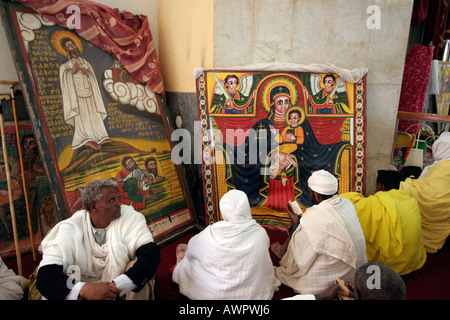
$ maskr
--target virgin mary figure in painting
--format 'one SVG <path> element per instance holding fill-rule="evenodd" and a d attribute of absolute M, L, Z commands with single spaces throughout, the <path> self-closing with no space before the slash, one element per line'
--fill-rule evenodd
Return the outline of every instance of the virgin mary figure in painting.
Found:
<path fill-rule="evenodd" d="M 306 116 L 300 124 L 303 132 L 303 139 L 297 140 L 297 146 L 287 153 L 279 142 L 284 129 L 290 124 L 286 120 L 288 110 L 293 109 L 301 110 L 300 115 L 307 105 L 305 89 L 300 79 L 289 75 L 270 75 L 263 79 L 258 87 L 257 101 L 261 101 L 268 112 L 266 117 L 258 121 L 249 132 L 245 142 L 245 163 L 239 162 L 239 155 L 238 148 L 227 148 L 227 157 L 235 160 L 229 167 L 227 181 L 229 187 L 245 191 L 252 207 L 264 205 L 277 211 L 286 212 L 287 200 L 297 200 L 303 207 L 309 207 L 313 204 L 307 188 L 307 179 L 313 171 L 324 169 L 335 175 L 336 160 L 340 152 L 349 142 L 341 141 L 330 144 L 323 144 L 319 142 Z M 255 159 L 260 159 L 256 164 Z M 254 143 L 255 139 L 259 143 Z"/>

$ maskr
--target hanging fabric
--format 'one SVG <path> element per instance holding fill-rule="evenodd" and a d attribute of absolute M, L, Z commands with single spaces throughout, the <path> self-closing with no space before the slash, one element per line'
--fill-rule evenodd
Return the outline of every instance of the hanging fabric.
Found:
<path fill-rule="evenodd" d="M 116 9 L 112 9 L 107 6 L 90 1 L 54 0 L 47 1 L 35 0 L 16 0 L 22 4 L 35 10 L 49 20 L 65 28 L 72 25 L 74 19 L 78 18 L 73 16 L 78 11 L 73 11 L 74 6 L 79 9 L 79 23 L 72 29 L 82 38 L 103 50 L 113 55 L 134 78 L 145 84 L 155 93 L 165 94 L 164 87 L 155 45 L 150 29 L 148 17 L 144 15 L 134 16 L 128 12 L 121 13 Z M 131 15 L 135 18 L 130 19 Z"/>

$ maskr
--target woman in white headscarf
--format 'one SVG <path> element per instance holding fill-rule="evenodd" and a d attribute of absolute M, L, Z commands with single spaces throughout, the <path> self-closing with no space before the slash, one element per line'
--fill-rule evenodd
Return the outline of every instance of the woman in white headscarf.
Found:
<path fill-rule="evenodd" d="M 252 219 L 248 198 L 244 192 L 237 190 L 231 190 L 222 197 L 219 204 L 223 220 L 208 226 L 189 241 L 184 257 L 175 267 L 172 277 L 173 281 L 178 284 L 181 293 L 192 300 L 227 300 L 231 299 L 260 300 L 272 299 L 274 291 L 274 284 L 275 280 L 273 266 L 268 249 L 270 242 L 266 231 Z"/>
<path fill-rule="evenodd" d="M 423 244 L 427 252 L 434 253 L 441 249 L 450 233 L 450 140 L 450 132 L 444 132 L 440 136 L 434 143 L 432 148 L 434 160 L 433 164 L 425 168 L 419 178 L 415 179 L 408 178 L 400 184 L 400 189 L 408 194 L 417 200 L 421 212 L 422 238 Z"/>

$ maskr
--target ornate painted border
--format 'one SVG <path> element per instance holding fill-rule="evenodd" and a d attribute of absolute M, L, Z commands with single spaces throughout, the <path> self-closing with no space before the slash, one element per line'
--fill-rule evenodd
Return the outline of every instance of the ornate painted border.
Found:
<path fill-rule="evenodd" d="M 202 146 L 203 161 L 202 163 L 203 173 L 204 195 L 206 223 L 211 224 L 218 220 L 217 205 L 217 200 L 215 194 L 214 171 L 214 164 L 210 162 L 209 137 L 210 134 L 209 129 L 207 97 L 206 91 L 207 87 L 205 76 L 205 71 L 196 79 L 199 119 L 201 124 Z M 365 77 L 355 84 L 355 115 L 354 119 L 355 137 L 355 142 L 354 157 L 355 161 L 353 170 L 355 175 L 354 187 L 354 191 L 364 194 L 365 186 L 365 165 L 366 153 L 365 149 L 366 141 L 365 96 Z"/>

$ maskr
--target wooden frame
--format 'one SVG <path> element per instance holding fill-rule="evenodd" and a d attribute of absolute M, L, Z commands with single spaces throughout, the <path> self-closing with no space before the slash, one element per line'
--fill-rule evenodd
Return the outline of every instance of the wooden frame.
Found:
<path fill-rule="evenodd" d="M 42 156 L 56 208 L 62 219 L 82 208 L 79 190 L 88 182 L 98 178 L 111 178 L 118 181 L 124 204 L 131 205 L 145 216 L 156 243 L 162 244 L 194 227 L 196 219 L 181 170 L 171 159 L 171 144 L 165 97 L 153 92 L 130 76 L 114 57 L 87 42 L 70 30 L 55 25 L 24 6 L 8 2 L 2 2 L 3 19 L 34 131 Z M 61 42 L 65 38 L 69 38 L 81 53 L 84 68 L 90 75 L 75 81 L 84 81 L 84 86 L 91 87 L 93 93 L 88 97 L 64 78 L 64 67 L 70 65 Z M 145 167 L 147 159 L 156 159 L 157 172 L 153 171 L 153 178 L 149 173 L 151 169 Z M 74 107 L 73 100 L 79 101 L 85 98 L 84 107 L 90 107 L 85 118 L 81 118 L 82 103 Z M 136 166 L 125 168 L 130 157 Z M 148 185 L 151 179 L 153 184 Z"/>
<path fill-rule="evenodd" d="M 450 113 L 449 104 L 450 106 L 450 83 L 449 79 L 450 75 L 450 62 L 446 61 L 439 61 L 438 79 L 439 83 L 439 94 L 436 94 L 436 108 L 437 106 L 436 114 L 443 116 L 448 116 Z M 442 124 L 438 123 L 438 132 L 441 132 L 443 130 L 449 130 L 449 124 Z"/>

